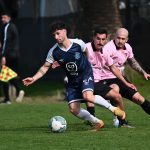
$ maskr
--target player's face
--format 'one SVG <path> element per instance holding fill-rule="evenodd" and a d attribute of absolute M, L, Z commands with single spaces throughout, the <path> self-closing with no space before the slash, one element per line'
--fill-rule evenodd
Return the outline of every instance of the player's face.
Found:
<path fill-rule="evenodd" d="M 97 33 L 93 38 L 93 40 L 96 50 L 98 50 L 98 51 L 102 49 L 102 47 L 106 44 L 107 40 L 107 35 L 105 34 L 99 34 Z"/>
<path fill-rule="evenodd" d="M 62 44 L 65 40 L 67 38 L 66 29 L 61 29 L 63 30 L 57 30 L 53 33 L 54 37 L 57 42 L 57 43 Z"/>
<path fill-rule="evenodd" d="M 116 34 L 115 40 L 115 44 L 120 48 L 124 48 L 125 44 L 128 40 L 128 37 L 127 36 L 122 34 L 118 34 L 117 36 Z"/>
<path fill-rule="evenodd" d="M 6 15 L 2 15 L 2 18 L 1 19 L 3 24 L 5 24 L 9 22 L 10 21 L 10 17 Z"/>

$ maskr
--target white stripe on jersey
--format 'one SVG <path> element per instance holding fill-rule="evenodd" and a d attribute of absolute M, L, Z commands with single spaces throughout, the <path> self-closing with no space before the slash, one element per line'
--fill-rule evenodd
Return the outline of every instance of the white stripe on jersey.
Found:
<path fill-rule="evenodd" d="M 78 44 L 81 46 L 81 50 L 84 52 L 85 52 L 86 46 L 85 42 L 84 42 L 80 39 L 76 39 L 78 38 L 74 39 L 70 39 L 70 41 Z"/>
<path fill-rule="evenodd" d="M 52 54 L 54 49 L 58 46 L 58 43 L 56 43 L 49 51 L 47 55 L 46 61 L 50 63 L 53 63 L 55 61 Z"/>

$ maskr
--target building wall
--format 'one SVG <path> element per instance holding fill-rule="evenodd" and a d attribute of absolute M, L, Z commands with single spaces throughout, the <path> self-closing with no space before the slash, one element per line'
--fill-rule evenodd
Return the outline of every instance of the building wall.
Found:
<path fill-rule="evenodd" d="M 78 0 L 35 0 L 37 1 L 31 0 L 20 0 L 19 7 L 19 17 L 21 18 L 25 18 L 42 17 L 53 17 L 65 15 L 72 13 L 73 13 L 77 12 L 79 8 L 78 7 Z"/>

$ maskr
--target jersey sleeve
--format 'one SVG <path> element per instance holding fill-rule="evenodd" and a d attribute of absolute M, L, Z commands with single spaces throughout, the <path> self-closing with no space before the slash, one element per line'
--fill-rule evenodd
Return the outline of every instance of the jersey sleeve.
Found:
<path fill-rule="evenodd" d="M 86 46 L 85 42 L 84 42 L 81 40 L 80 39 L 81 48 L 84 53 L 86 50 Z"/>
<path fill-rule="evenodd" d="M 46 61 L 50 63 L 53 63 L 54 61 L 53 52 L 57 45 L 56 43 L 49 51 L 47 55 Z"/>
<path fill-rule="evenodd" d="M 71 39 L 71 41 L 76 43 L 80 45 L 81 47 L 82 52 L 85 52 L 86 50 L 86 45 L 84 41 L 80 39 Z"/>
<path fill-rule="evenodd" d="M 134 57 L 133 51 L 131 46 L 129 44 L 128 47 L 128 55 L 129 53 L 128 57 L 129 59 Z"/>

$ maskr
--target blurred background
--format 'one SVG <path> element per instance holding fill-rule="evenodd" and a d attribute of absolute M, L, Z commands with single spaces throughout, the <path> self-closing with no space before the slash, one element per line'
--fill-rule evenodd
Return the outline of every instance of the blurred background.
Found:
<path fill-rule="evenodd" d="M 13 22 L 17 25 L 19 31 L 20 41 L 20 49 L 21 53 L 20 66 L 20 74 L 22 78 L 31 75 L 36 72 L 39 67 L 44 63 L 47 53 L 49 49 L 55 42 L 50 34 L 49 28 L 51 23 L 56 20 L 62 20 L 66 22 L 72 29 L 70 37 L 77 37 L 82 39 L 86 42 L 90 41 L 93 27 L 98 25 L 102 27 L 107 29 L 113 38 L 113 34 L 118 27 L 124 27 L 128 29 L 130 33 L 129 42 L 133 47 L 134 52 L 137 59 L 142 65 L 144 69 L 148 72 L 150 72 L 150 51 L 149 47 L 150 33 L 150 0 L 85 0 L 0 0 L 0 13 L 6 10 L 10 11 L 13 18 Z M 56 69 L 47 74 L 43 79 L 44 80 L 50 79 L 55 80 L 62 81 L 64 74 L 60 69 Z"/>

